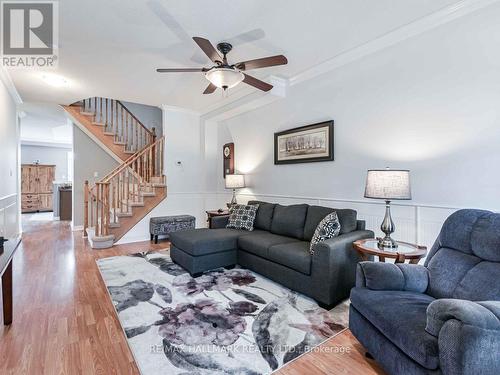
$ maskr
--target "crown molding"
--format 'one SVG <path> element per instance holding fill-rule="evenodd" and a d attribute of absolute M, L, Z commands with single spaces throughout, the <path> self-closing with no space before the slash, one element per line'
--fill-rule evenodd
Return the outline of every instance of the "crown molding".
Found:
<path fill-rule="evenodd" d="M 0 66 L 0 78 L 1 80 L 4 84 L 17 106 L 23 103 L 22 99 L 17 90 L 8 71 L 2 66 Z"/>
<path fill-rule="evenodd" d="M 326 73 L 392 46 L 445 24 L 476 11 L 498 2 L 500 0 L 462 0 L 458 2 L 396 29 L 368 42 L 338 55 L 298 74 L 290 78 L 290 85 L 292 86 Z"/>
<path fill-rule="evenodd" d="M 51 141 L 42 141 L 30 139 L 21 139 L 20 142 L 21 145 L 27 146 L 48 147 L 53 148 L 72 149 L 72 143 L 55 142 Z"/>
<path fill-rule="evenodd" d="M 163 110 L 161 111 L 180 112 L 195 115 L 200 116 L 201 114 L 200 112 L 187 108 L 183 107 L 175 106 L 164 104 L 163 104 L 158 107 Z"/>

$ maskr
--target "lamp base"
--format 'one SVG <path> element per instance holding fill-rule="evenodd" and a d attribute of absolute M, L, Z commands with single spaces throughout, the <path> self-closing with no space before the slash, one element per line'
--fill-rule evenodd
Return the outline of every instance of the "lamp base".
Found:
<path fill-rule="evenodd" d="M 398 245 L 396 241 L 389 236 L 385 236 L 384 238 L 379 238 L 378 241 L 378 247 L 381 249 L 397 249 L 398 247 Z"/>
<path fill-rule="evenodd" d="M 390 234 L 395 231 L 395 226 L 391 216 L 390 205 L 390 201 L 386 200 L 386 209 L 384 219 L 381 225 L 381 230 L 385 235 L 385 237 L 378 240 L 378 247 L 381 249 L 396 249 L 398 246 L 397 242 L 390 237 Z"/>

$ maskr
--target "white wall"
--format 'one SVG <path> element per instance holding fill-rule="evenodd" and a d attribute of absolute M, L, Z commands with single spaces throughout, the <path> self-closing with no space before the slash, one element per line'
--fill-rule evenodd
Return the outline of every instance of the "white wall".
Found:
<path fill-rule="evenodd" d="M 141 241 L 149 239 L 149 219 L 153 216 L 160 216 L 186 214 L 196 216 L 196 227 L 202 227 L 206 225 L 205 218 L 206 183 L 205 178 L 206 173 L 205 162 L 205 146 L 203 134 L 203 127 L 198 114 L 184 109 L 165 106 L 163 110 L 163 132 L 166 136 L 164 157 L 165 173 L 167 177 L 167 198 L 163 201 L 129 231 L 118 243 Z"/>
<path fill-rule="evenodd" d="M 16 106 L 16 103 L 4 83 L 5 78 L 2 71 L 2 80 L 0 80 L 0 149 L 2 154 L 0 160 L 0 233 L 5 236 L 10 237 L 16 235 L 19 231 L 19 217 L 18 192 L 19 186 L 18 182 L 19 170 L 18 164 L 19 150 L 19 130 Z"/>
<path fill-rule="evenodd" d="M 92 186 L 120 164 L 106 152 L 76 125 L 73 125 L 73 150 L 74 156 L 73 160 L 74 166 L 73 193 L 73 229 L 79 229 L 83 224 L 84 183 L 87 179 Z M 96 171 L 98 175 L 97 179 L 93 176 Z"/>
<path fill-rule="evenodd" d="M 450 210 L 435 207 L 475 207 L 500 211 L 500 175 L 497 170 L 500 163 L 500 65 L 500 24 L 500 6 L 494 6 L 462 18 L 308 81 L 290 87 L 286 98 L 223 122 L 218 127 L 218 148 L 230 141 L 235 143 L 236 169 L 246 174 L 250 188 L 245 192 L 275 201 L 282 200 L 287 202 L 302 201 L 338 206 L 356 206 L 361 217 L 370 218 L 370 226 L 375 229 L 381 220 L 383 209 L 362 198 L 366 169 L 386 167 L 411 169 L 414 207 L 395 208 L 396 224 L 400 229 L 398 237 L 410 240 L 420 239 L 428 244 Z M 277 166 L 273 164 L 273 132 L 330 119 L 335 120 L 335 161 L 328 162 Z M 217 173 L 217 189 L 226 200 L 221 173 Z M 220 152 L 217 157 L 217 166 L 222 164 Z"/>
<path fill-rule="evenodd" d="M 35 160 L 39 160 L 41 164 L 56 165 L 55 174 L 55 181 L 68 181 L 68 152 L 72 152 L 71 148 L 50 147 L 42 146 L 21 145 L 21 160 L 22 164 L 32 164 Z"/>

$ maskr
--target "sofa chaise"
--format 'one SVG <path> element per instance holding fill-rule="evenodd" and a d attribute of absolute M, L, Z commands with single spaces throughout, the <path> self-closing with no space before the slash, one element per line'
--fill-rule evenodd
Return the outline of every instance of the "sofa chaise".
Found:
<path fill-rule="evenodd" d="M 349 292 L 355 283 L 356 265 L 361 260 L 352 247 L 353 241 L 374 237 L 374 232 L 365 229 L 365 222 L 357 219 L 357 211 L 350 209 L 339 209 L 301 204 L 287 206 L 251 200 L 248 204 L 259 204 L 253 231 L 238 230 L 225 228 L 228 218 L 224 217 L 214 218 L 212 224 L 216 229 L 197 229 L 171 233 L 171 259 L 186 269 L 195 277 L 205 271 L 221 267 L 230 267 L 236 264 L 252 270 L 294 290 L 313 298 L 324 308 L 330 308 L 349 296 Z M 335 209 L 341 226 L 340 235 L 315 245 L 313 256 L 309 250 L 311 239 L 318 224 L 323 218 Z"/>
<path fill-rule="evenodd" d="M 351 293 L 350 318 L 350 329 L 367 350 L 389 374 L 400 374 L 491 375 L 500 374 L 500 214 L 477 210 L 460 210 L 450 216 L 446 221 L 424 265 L 394 264 L 363 262 L 358 264 L 356 286 Z"/>

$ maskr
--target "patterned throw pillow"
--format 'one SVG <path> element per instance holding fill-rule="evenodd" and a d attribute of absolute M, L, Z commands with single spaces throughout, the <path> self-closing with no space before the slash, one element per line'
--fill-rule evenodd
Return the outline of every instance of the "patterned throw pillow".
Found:
<path fill-rule="evenodd" d="M 313 254 L 314 252 L 313 248 L 316 244 L 324 241 L 330 238 L 338 236 L 340 231 L 340 223 L 336 212 L 334 211 L 321 220 L 315 231 L 311 241 L 310 248 L 310 253 Z"/>
<path fill-rule="evenodd" d="M 253 226 L 256 215 L 257 210 L 259 206 L 257 205 L 245 205 L 237 204 L 231 207 L 230 212 L 229 220 L 226 228 L 237 229 L 242 229 L 250 231 L 254 230 Z"/>

